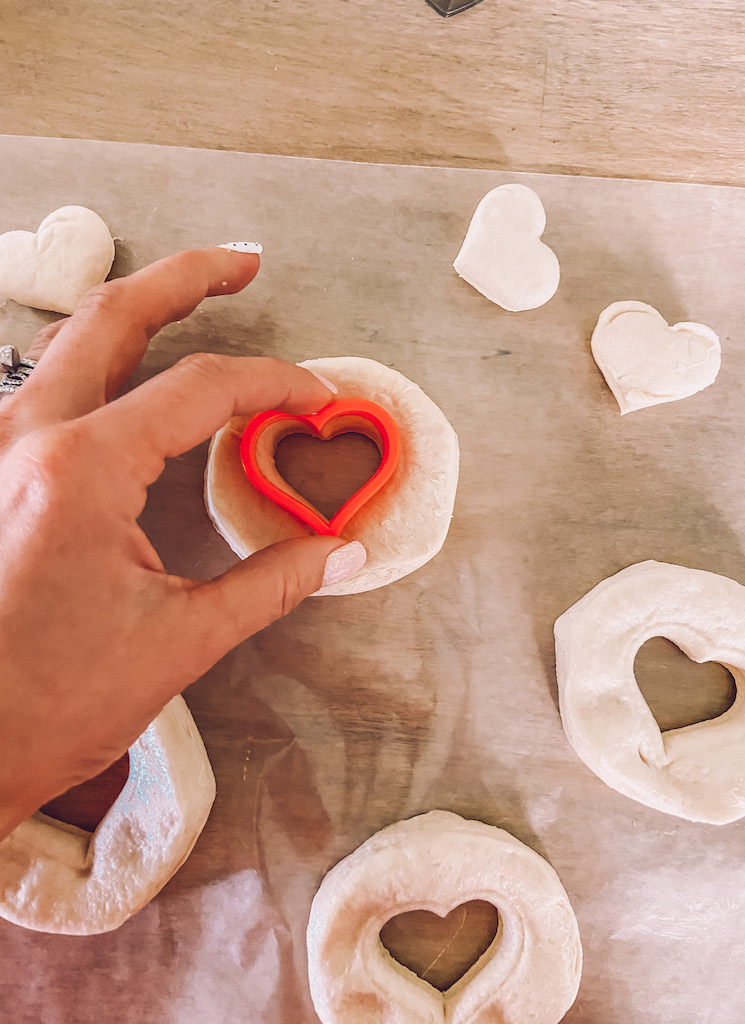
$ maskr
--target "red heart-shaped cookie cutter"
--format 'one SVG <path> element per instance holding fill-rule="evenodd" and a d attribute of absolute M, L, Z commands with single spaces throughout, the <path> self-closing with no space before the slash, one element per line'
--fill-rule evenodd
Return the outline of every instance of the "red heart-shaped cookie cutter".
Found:
<path fill-rule="evenodd" d="M 259 491 L 310 527 L 318 534 L 339 536 L 349 521 L 388 481 L 396 470 L 400 456 L 400 439 L 395 423 L 389 414 L 375 403 L 362 399 L 340 399 L 329 404 L 315 414 L 299 416 L 276 410 L 259 413 L 248 422 L 241 439 L 240 456 L 245 471 L 250 481 Z M 376 471 L 364 485 L 352 495 L 329 520 L 307 501 L 291 489 L 277 472 L 274 456 L 279 440 L 290 434 L 305 433 L 325 440 L 350 432 L 365 434 L 375 442 L 381 454 L 381 461 Z"/>

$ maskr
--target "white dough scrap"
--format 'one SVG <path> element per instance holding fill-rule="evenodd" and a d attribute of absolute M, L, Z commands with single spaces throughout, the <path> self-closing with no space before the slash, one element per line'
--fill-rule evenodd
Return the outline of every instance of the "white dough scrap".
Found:
<path fill-rule="evenodd" d="M 741 685 L 745 677 L 745 587 L 725 576 L 672 564 L 647 561 L 630 566 L 602 582 L 562 615 L 555 623 L 557 673 L 561 714 L 565 732 L 578 755 L 597 776 L 615 790 L 643 804 L 689 820 L 721 824 L 745 817 L 745 699 Z M 716 661 L 728 668 L 738 689 L 735 702 L 724 714 L 712 720 L 662 732 L 641 693 L 634 675 L 634 660 L 643 643 L 659 635 L 673 642 L 694 662 Z"/>
<path fill-rule="evenodd" d="M 66 206 L 55 211 L 45 218 L 36 233 L 22 230 L 11 231 L 0 235 L 0 294 L 26 306 L 70 314 L 87 291 L 105 280 L 111 269 L 115 254 L 114 241 L 104 221 L 92 210 L 79 206 Z"/>
<path fill-rule="evenodd" d="M 688 397 L 706 388 L 716 379 L 721 363 L 721 348 L 719 339 L 712 329 L 702 324 L 683 322 L 671 326 L 654 307 L 638 301 L 620 301 L 612 304 L 601 313 L 592 335 L 591 346 L 593 355 L 619 405 L 622 414 L 643 408 Z"/>
<path fill-rule="evenodd" d="M 575 1000 L 581 975 L 582 953 L 577 922 L 567 896 L 553 868 L 543 858 L 503 830 L 438 809 L 380 830 L 326 875 L 313 901 L 307 932 L 309 983 L 314 1006 L 322 1024 L 527 1024 L 557 1024 Z M 380 941 L 380 930 L 391 917 L 419 908 L 443 916 L 458 906 L 475 899 L 491 902 L 499 912 L 498 931 L 491 945 L 461 979 L 443 994 L 392 958 Z"/>
<path fill-rule="evenodd" d="M 453 265 L 458 274 L 487 298 L 508 311 L 522 311 L 540 307 L 551 299 L 559 286 L 560 268 L 556 254 L 540 240 L 546 225 L 545 211 L 540 199 L 532 189 L 522 184 L 506 184 L 492 190 L 480 201 L 470 223 L 465 239 Z"/>
<path fill-rule="evenodd" d="M 299 364 L 332 381 L 338 390 L 337 398 L 365 398 L 384 408 L 396 422 L 401 442 L 401 457 L 394 476 L 356 514 L 342 532 L 344 541 L 360 541 L 367 550 L 367 562 L 350 580 L 324 587 L 317 595 L 339 595 L 365 592 L 390 583 L 420 568 L 440 550 L 448 532 L 452 516 L 459 469 L 458 437 L 443 413 L 421 388 L 402 374 L 371 359 L 352 357 L 312 359 Z M 310 535 L 311 529 L 261 493 L 248 481 L 239 456 L 240 440 L 249 418 L 235 417 L 212 439 L 205 478 L 205 505 L 216 528 L 241 558 L 280 540 Z"/>
<path fill-rule="evenodd" d="M 0 845 L 0 917 L 27 928 L 44 932 L 83 935 L 112 931 L 149 902 L 185 861 L 204 826 L 215 797 L 215 781 L 202 739 L 182 697 L 174 697 L 129 750 L 129 776 L 121 792 L 93 834 L 36 813 L 17 827 Z"/>

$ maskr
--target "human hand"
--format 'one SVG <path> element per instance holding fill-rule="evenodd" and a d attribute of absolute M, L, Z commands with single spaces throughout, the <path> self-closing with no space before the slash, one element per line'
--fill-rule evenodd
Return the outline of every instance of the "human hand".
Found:
<path fill-rule="evenodd" d="M 170 576 L 136 521 L 145 504 L 147 487 L 160 475 L 167 457 L 175 457 L 203 441 L 232 417 L 275 407 L 298 414 L 315 412 L 331 400 L 331 392 L 307 370 L 274 360 L 200 354 L 188 357 L 126 395 L 110 401 L 142 358 L 150 338 L 166 323 L 185 318 L 206 296 L 235 293 L 247 285 L 258 271 L 258 256 L 212 248 L 178 254 L 90 291 L 72 316 L 39 333 L 26 357 L 41 360 L 16 395 L 0 396 L 0 635 L 3 653 L 0 674 L 0 840 L 45 802 L 106 768 L 127 750 L 168 701 L 238 643 L 287 612 L 323 584 L 349 577 L 365 562 L 363 546 L 321 536 L 285 542 L 260 551 L 209 583 Z"/>

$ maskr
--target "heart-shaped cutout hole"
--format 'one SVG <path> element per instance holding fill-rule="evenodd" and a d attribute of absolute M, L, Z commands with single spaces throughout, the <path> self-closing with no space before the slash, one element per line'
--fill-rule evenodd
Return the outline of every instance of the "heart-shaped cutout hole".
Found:
<path fill-rule="evenodd" d="M 714 719 L 725 713 L 733 705 L 736 695 L 734 678 L 724 666 L 716 662 L 695 663 L 672 642 L 662 637 L 654 637 L 644 643 L 637 653 L 634 665 L 634 671 L 639 688 L 661 730 L 667 731 Z"/>
<path fill-rule="evenodd" d="M 126 784 L 129 774 L 129 755 L 126 751 L 117 761 L 93 778 L 73 787 L 44 805 L 40 809 L 43 814 L 58 821 L 76 826 L 81 829 L 93 833 L 115 801 Z"/>
<path fill-rule="evenodd" d="M 395 960 L 441 992 L 447 991 L 474 966 L 492 944 L 498 932 L 499 922 L 498 910 L 490 903 L 485 901 L 471 901 L 455 908 L 444 917 L 425 910 L 416 910 L 403 913 L 389 920 L 381 929 L 380 941 Z"/>
<path fill-rule="evenodd" d="M 287 484 L 304 498 L 329 521 L 352 496 L 369 481 L 380 465 L 381 457 L 378 447 L 370 437 L 354 432 L 347 432 L 326 440 L 303 434 L 290 434 L 280 439 L 275 452 L 275 463 L 278 473 Z"/>
<path fill-rule="evenodd" d="M 242 436 L 240 450 L 242 464 L 251 483 L 263 494 L 321 535 L 339 536 L 352 517 L 391 479 L 398 465 L 401 448 L 397 427 L 389 414 L 375 403 L 361 399 L 343 399 L 331 403 L 314 415 L 296 416 L 277 410 L 260 413 L 249 421 Z M 276 463 L 276 451 L 281 440 L 291 434 L 305 434 L 325 441 L 347 433 L 360 434 L 372 439 L 380 454 L 380 463 L 370 477 L 330 518 L 289 485 L 279 472 Z"/>

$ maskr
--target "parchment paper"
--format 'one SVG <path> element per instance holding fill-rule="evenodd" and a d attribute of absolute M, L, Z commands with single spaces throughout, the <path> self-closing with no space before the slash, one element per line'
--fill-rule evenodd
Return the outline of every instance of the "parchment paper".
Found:
<path fill-rule="evenodd" d="M 153 344 L 134 383 L 194 350 L 270 354 L 293 360 L 325 355 L 369 355 L 412 377 L 440 405 L 461 436 L 461 482 L 451 532 L 441 555 L 417 573 L 387 588 L 355 597 L 314 599 L 231 654 L 186 693 L 215 769 L 218 791 L 214 811 L 189 861 L 151 904 L 114 934 L 85 938 L 39 935 L 0 921 L 0 1017 L 7 1022 L 238 1022 L 310 1024 L 316 1020 L 307 992 L 304 933 L 310 902 L 324 872 L 383 825 L 432 808 L 445 808 L 507 828 L 554 864 L 577 912 L 585 951 L 584 980 L 569 1023 L 740 1024 L 745 1017 L 742 923 L 745 912 L 744 823 L 715 827 L 682 822 L 618 795 L 593 776 L 568 747 L 557 711 L 552 629 L 555 618 L 601 579 L 638 560 L 654 558 L 724 573 L 745 583 L 745 379 L 744 196 L 741 190 L 644 182 L 320 162 L 264 156 L 39 139 L 0 140 L 0 230 L 30 228 L 63 203 L 83 203 L 100 213 L 118 238 L 115 274 L 124 274 L 181 247 L 257 238 L 266 248 L 260 276 L 240 297 L 207 300 L 189 320 L 166 329 Z M 622 417 L 590 355 L 589 338 L 598 314 L 609 302 L 629 298 L 652 303 L 670 321 L 706 322 L 722 336 L 723 364 L 717 383 L 696 397 Z M 536 312 L 505 314 L 457 277 L 451 266 L 475 206 L 487 190 L 510 179 L 528 183 L 542 196 L 549 221 L 544 239 L 559 254 L 563 279 L 557 297 Z M 211 577 L 234 560 L 211 526 L 202 504 L 203 447 L 170 464 L 152 493 L 142 522 L 171 571 Z M 7 303 L 0 307 L 0 341 L 24 343 L 47 316 Z M 690 687 L 654 697 L 669 709 L 698 694 Z"/>

